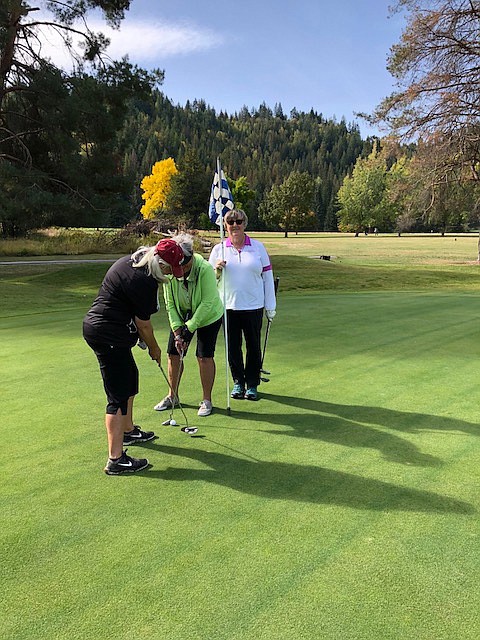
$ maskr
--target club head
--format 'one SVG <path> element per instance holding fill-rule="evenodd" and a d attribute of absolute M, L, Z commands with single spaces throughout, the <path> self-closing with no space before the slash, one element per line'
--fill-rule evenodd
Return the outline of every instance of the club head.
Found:
<path fill-rule="evenodd" d="M 191 427 L 184 427 L 180 430 L 188 435 L 192 435 L 196 433 L 197 433 L 198 429 L 199 428 Z"/>
<path fill-rule="evenodd" d="M 271 375 L 271 372 L 267 370 L 262 369 L 260 370 L 261 372 L 262 373 L 266 375 Z"/>
<path fill-rule="evenodd" d="M 162 422 L 162 426 L 166 426 L 170 425 L 170 419 L 169 419 L 167 420 L 166 420 Z"/>
<path fill-rule="evenodd" d="M 270 381 L 270 379 L 269 378 L 261 377 L 260 378 L 261 381 L 266 383 Z"/>

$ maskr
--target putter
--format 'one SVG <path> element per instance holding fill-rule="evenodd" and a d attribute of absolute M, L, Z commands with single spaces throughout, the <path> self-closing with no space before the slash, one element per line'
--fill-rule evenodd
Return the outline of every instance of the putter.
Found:
<path fill-rule="evenodd" d="M 261 362 L 261 366 L 260 373 L 267 375 L 271 375 L 270 371 L 263 368 L 264 361 L 266 349 L 268 339 L 272 320 L 267 320 L 267 327 L 266 331 Z M 274 286 L 275 296 L 276 297 L 278 289 L 280 277 L 276 277 L 274 282 Z M 264 377 L 260 377 L 261 382 L 270 382 L 269 378 Z"/>
<path fill-rule="evenodd" d="M 170 426 L 177 426 L 177 422 L 174 420 L 173 416 L 175 404 L 179 404 L 178 391 L 179 383 L 183 368 L 183 362 L 184 354 L 183 349 L 180 355 L 179 366 L 177 376 L 176 384 L 173 390 L 173 401 L 172 405 L 170 409 Z M 187 424 L 188 426 L 188 421 Z"/>
<path fill-rule="evenodd" d="M 180 358 L 179 369 L 176 383 L 176 387 L 173 391 L 173 405 L 170 410 L 170 418 L 161 423 L 165 426 L 171 425 L 172 426 L 178 426 L 176 422 L 173 417 L 173 410 L 176 402 L 178 406 L 182 413 L 183 417 L 185 421 L 186 427 L 182 428 L 181 430 L 189 435 L 191 428 L 196 430 L 191 433 L 196 433 L 197 429 L 194 427 L 189 427 L 188 419 L 178 397 L 178 390 L 180 375 L 182 370 L 183 364 L 184 352 L 182 351 Z M 162 366 L 160 364 L 159 367 L 166 382 L 170 388 L 170 383 L 168 379 Z"/>
<path fill-rule="evenodd" d="M 171 421 L 172 416 L 172 412 L 170 409 L 170 418 L 162 422 L 162 426 L 169 426 Z M 168 387 L 170 386 L 168 379 L 161 365 L 159 365 L 164 378 L 167 383 Z"/>
<path fill-rule="evenodd" d="M 159 367 L 164 378 L 168 386 L 169 388 L 170 386 L 170 382 L 169 384 L 168 378 L 161 364 L 160 363 Z M 172 412 L 170 409 L 170 418 L 162 422 L 162 426 L 166 426 L 170 425 L 171 420 L 172 416 Z M 175 403 L 175 398 L 174 401 Z"/>
<path fill-rule="evenodd" d="M 188 435 L 192 435 L 196 433 L 197 433 L 198 429 L 195 427 L 184 427 L 180 430 Z"/>
<path fill-rule="evenodd" d="M 263 368 L 264 359 L 270 330 L 271 324 L 271 320 L 267 320 L 267 327 L 265 335 L 264 345 L 263 349 L 260 372 L 266 375 L 270 375 L 270 371 L 267 370 Z M 270 381 L 269 380 L 268 378 L 260 377 L 261 381 L 266 382 Z"/>

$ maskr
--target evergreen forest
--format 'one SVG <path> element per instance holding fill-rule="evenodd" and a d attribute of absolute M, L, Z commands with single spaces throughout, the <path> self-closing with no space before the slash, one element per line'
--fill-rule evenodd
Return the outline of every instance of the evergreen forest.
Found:
<path fill-rule="evenodd" d="M 66 2 L 40 2 L 45 12 L 23 0 L 11 0 L 0 5 L 0 234 L 6 238 L 26 235 L 31 230 L 53 227 L 123 227 L 135 221 L 153 221 L 166 227 L 210 228 L 207 212 L 217 156 L 227 176 L 236 205 L 245 209 L 252 229 L 294 231 L 302 230 L 355 232 L 462 231 L 478 229 L 480 214 L 480 122 L 478 78 L 478 34 L 479 2 L 439 2 L 439 10 L 402 0 L 396 2 L 408 13 L 408 27 L 388 58 L 388 69 L 398 81 L 398 92 L 383 100 L 374 113 L 361 116 L 390 133 L 386 138 L 362 138 L 357 124 L 325 117 L 321 112 L 292 110 L 286 115 L 280 103 L 218 113 L 201 98 L 175 105 L 161 90 L 164 71 L 141 69 L 124 58 L 115 62 L 106 56 L 108 38 L 89 29 L 86 15 L 96 9 L 108 24 L 119 27 L 131 0 L 70 0 Z M 70 71 L 55 65 L 37 45 L 53 26 L 63 41 L 73 64 Z M 71 39 L 72 28 L 81 41 L 76 48 Z M 141 185 L 162 187 L 148 192 Z M 411 78 L 410 69 L 417 69 L 418 77 Z M 78 30 L 72 26 L 79 20 L 83 23 Z"/>
<path fill-rule="evenodd" d="M 141 209 L 140 182 L 156 162 L 171 157 L 181 169 L 195 156 L 197 169 L 202 173 L 204 210 L 207 211 L 209 194 L 217 156 L 229 178 L 234 179 L 244 176 L 255 196 L 247 207 L 252 227 L 259 229 L 265 228 L 265 220 L 257 214 L 259 206 L 272 186 L 282 183 L 292 172 L 308 173 L 314 181 L 314 207 L 315 219 L 310 228 L 317 230 L 337 231 L 336 196 L 344 178 L 353 168 L 358 157 L 368 154 L 374 141 L 362 139 L 357 125 L 326 118 L 313 110 L 307 113 L 295 110 L 286 115 L 278 103 L 273 109 L 264 104 L 257 109 L 244 108 L 232 115 L 216 111 L 202 100 L 187 102 L 184 106 L 176 105 L 160 91 L 154 91 L 151 101 L 134 101 L 118 139 L 117 153 L 123 158 L 123 171 L 133 186 L 129 216 L 135 217 Z M 126 222 L 118 220 L 112 223 Z"/>

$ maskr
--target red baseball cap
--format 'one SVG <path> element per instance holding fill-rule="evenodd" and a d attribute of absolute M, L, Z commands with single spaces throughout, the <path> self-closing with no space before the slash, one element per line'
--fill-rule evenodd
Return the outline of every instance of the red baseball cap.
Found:
<path fill-rule="evenodd" d="M 157 244 L 155 248 L 155 254 L 159 256 L 164 261 L 171 266 L 172 272 L 175 277 L 182 277 L 184 274 L 182 266 L 185 257 L 182 248 L 172 239 L 162 239 Z"/>

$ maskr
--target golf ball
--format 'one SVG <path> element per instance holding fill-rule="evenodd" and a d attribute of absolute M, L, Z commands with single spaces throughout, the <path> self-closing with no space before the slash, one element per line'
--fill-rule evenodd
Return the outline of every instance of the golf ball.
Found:
<path fill-rule="evenodd" d="M 177 424 L 176 420 L 172 419 L 170 421 L 170 425 L 173 426 L 177 426 Z"/>

